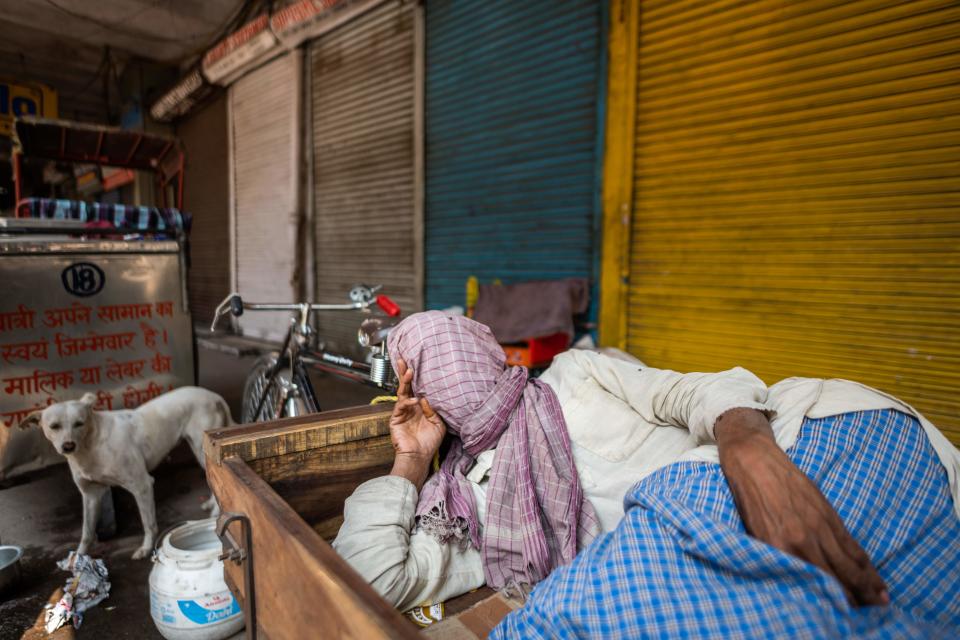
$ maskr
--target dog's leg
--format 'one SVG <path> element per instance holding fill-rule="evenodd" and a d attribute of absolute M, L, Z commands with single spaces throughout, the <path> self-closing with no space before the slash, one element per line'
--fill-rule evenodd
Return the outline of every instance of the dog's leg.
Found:
<path fill-rule="evenodd" d="M 190 430 L 185 434 L 185 438 L 189 444 L 193 453 L 202 469 L 206 469 L 206 462 L 203 447 L 203 431 L 197 430 Z M 211 493 L 210 497 L 201 504 L 201 508 L 209 512 L 211 517 L 217 517 L 220 512 L 219 506 L 215 496 Z M 225 425 L 229 426 L 229 412 L 226 416 L 227 421 Z"/>
<path fill-rule="evenodd" d="M 204 433 L 201 429 L 191 427 L 187 429 L 184 434 L 184 438 L 188 443 L 199 465 L 205 470 L 206 466 L 206 462 L 203 447 L 203 437 Z"/>
<path fill-rule="evenodd" d="M 132 559 L 140 559 L 146 557 L 152 552 L 157 532 L 153 486 L 153 479 L 149 474 L 145 474 L 147 479 L 140 486 L 130 489 L 136 501 L 141 517 L 144 533 L 143 543 L 132 555 Z"/>
<path fill-rule="evenodd" d="M 99 511 L 99 507 L 102 497 L 110 487 L 97 483 L 77 479 L 77 484 L 82 494 L 83 514 L 82 534 L 80 543 L 77 550 L 77 554 L 87 554 L 91 545 L 96 541 L 96 528 Z"/>

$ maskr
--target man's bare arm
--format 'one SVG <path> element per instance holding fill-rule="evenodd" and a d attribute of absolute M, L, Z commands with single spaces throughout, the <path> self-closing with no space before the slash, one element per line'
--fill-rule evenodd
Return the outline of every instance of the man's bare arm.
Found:
<path fill-rule="evenodd" d="M 887 605 L 890 601 L 886 586 L 865 552 L 849 533 L 837 513 L 812 481 L 795 465 L 778 445 L 767 417 L 762 412 L 752 409 L 730 409 L 717 419 L 714 429 L 722 469 L 748 533 L 764 542 L 813 564 L 836 577 L 845 588 L 852 602 L 859 605 Z"/>

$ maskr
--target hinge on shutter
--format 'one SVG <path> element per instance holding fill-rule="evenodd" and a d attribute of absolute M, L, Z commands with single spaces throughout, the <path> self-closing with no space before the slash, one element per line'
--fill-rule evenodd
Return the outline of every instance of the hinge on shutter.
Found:
<path fill-rule="evenodd" d="M 244 604 L 243 609 L 246 628 L 246 639 L 251 640 L 257 640 L 256 604 L 253 569 L 254 565 L 252 554 L 252 534 L 250 521 L 245 515 L 234 513 L 221 513 L 217 521 L 217 534 L 221 541 L 224 551 L 219 557 L 220 561 L 231 561 L 238 565 L 244 564 L 244 577 L 243 582 Z M 243 545 L 238 545 L 228 528 L 232 522 L 240 522 Z"/>

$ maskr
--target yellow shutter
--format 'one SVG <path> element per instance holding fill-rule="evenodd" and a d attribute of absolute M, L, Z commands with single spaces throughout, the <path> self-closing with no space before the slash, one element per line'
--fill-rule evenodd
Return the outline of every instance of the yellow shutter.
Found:
<path fill-rule="evenodd" d="M 626 335 L 628 349 L 651 365 L 682 370 L 719 370 L 742 364 L 770 383 L 791 375 L 852 378 L 899 396 L 922 411 L 955 442 L 960 442 L 960 1 L 741 1 L 644 0 L 640 3 L 634 171 Z"/>

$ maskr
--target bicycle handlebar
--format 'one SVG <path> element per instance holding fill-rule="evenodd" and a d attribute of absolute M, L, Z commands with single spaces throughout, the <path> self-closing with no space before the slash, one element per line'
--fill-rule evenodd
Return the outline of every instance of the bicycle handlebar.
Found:
<path fill-rule="evenodd" d="M 400 307 L 388 297 L 382 294 L 368 300 L 339 304 L 293 303 L 250 303 L 243 301 L 240 295 L 235 292 L 225 298 L 216 309 L 210 330 L 214 332 L 219 318 L 229 313 L 237 317 L 241 316 L 245 310 L 254 311 L 302 311 L 307 308 L 311 311 L 336 311 L 363 310 L 368 308 L 375 303 L 389 316 L 396 316 L 400 314 Z M 378 290 L 379 286 L 372 290 Z"/>

